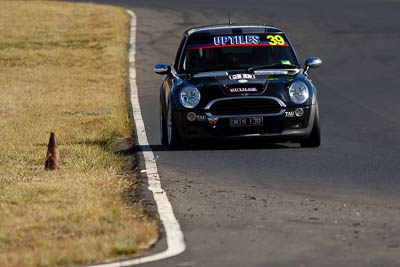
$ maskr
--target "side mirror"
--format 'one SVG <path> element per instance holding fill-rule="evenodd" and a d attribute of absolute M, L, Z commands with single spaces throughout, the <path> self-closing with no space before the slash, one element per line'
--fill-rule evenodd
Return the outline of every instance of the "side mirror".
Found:
<path fill-rule="evenodd" d="M 153 71 L 157 74 L 164 75 L 169 73 L 171 69 L 169 65 L 165 64 L 159 64 L 154 66 Z"/>
<path fill-rule="evenodd" d="M 315 68 L 319 67 L 322 63 L 322 60 L 320 58 L 316 57 L 310 57 L 312 58 L 308 58 L 305 62 L 305 67 L 306 65 L 304 72 L 306 75 L 308 71 L 311 68 Z"/>

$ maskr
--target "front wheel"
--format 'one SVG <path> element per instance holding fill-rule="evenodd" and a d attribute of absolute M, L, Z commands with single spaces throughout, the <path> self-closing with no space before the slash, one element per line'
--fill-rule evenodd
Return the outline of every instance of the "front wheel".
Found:
<path fill-rule="evenodd" d="M 176 124 L 174 119 L 172 115 L 171 104 L 168 108 L 167 121 L 167 135 L 168 139 L 167 140 L 169 149 L 172 150 L 176 150 L 182 148 L 182 142 L 178 133 L 176 129 Z"/>
<path fill-rule="evenodd" d="M 301 147 L 309 148 L 314 147 L 319 147 L 321 143 L 320 121 L 319 116 L 319 111 L 318 104 L 316 104 L 316 111 L 312 130 L 310 136 L 308 137 L 300 143 Z"/>

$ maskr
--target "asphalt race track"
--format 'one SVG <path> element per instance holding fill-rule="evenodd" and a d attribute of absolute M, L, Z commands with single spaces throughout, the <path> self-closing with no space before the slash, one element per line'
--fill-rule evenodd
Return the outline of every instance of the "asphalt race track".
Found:
<path fill-rule="evenodd" d="M 195 2 L 171 0 L 113 1 L 95 1 L 122 6 L 133 10 L 138 18 L 137 47 L 137 73 L 140 101 L 149 141 L 156 156 L 162 182 L 184 233 L 187 249 L 182 255 L 159 262 L 150 263 L 145 266 L 394 266 L 400 266 L 400 87 L 398 80 L 400 65 L 400 1 L 390 0 L 329 1 L 325 0 L 221 1 L 204 0 Z M 240 144 L 226 143 L 170 152 L 160 145 L 159 128 L 159 89 L 162 77 L 152 73 L 152 66 L 158 63 L 172 63 L 183 31 L 192 26 L 227 22 L 229 12 L 233 22 L 246 22 L 265 23 L 280 27 L 288 34 L 302 62 L 308 57 L 317 56 L 323 59 L 323 66 L 310 72 L 318 89 L 323 142 L 318 149 L 304 149 L 295 144 Z"/>

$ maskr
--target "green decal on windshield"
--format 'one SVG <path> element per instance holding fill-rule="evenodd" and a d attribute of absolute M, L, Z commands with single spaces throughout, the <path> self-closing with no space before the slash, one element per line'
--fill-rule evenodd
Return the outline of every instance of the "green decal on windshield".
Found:
<path fill-rule="evenodd" d="M 287 65 L 292 65 L 290 61 L 291 60 L 282 60 L 281 63 Z"/>

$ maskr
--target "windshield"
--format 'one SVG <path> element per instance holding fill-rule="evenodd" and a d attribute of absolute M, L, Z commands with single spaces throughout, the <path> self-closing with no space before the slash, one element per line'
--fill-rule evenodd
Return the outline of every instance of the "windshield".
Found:
<path fill-rule="evenodd" d="M 183 56 L 180 62 L 179 72 L 193 73 L 209 71 L 247 69 L 252 67 L 274 65 L 287 65 L 287 68 L 299 67 L 297 59 L 292 48 L 291 48 L 286 36 L 282 33 L 267 33 L 263 34 L 244 34 L 240 35 L 202 36 L 190 36 L 184 49 Z"/>

